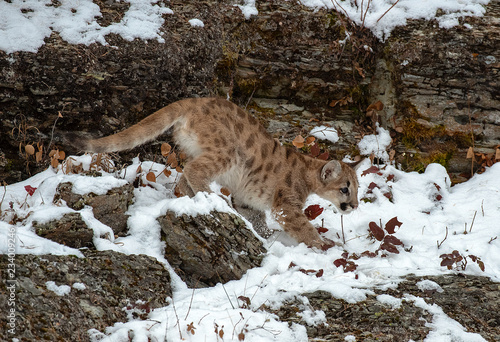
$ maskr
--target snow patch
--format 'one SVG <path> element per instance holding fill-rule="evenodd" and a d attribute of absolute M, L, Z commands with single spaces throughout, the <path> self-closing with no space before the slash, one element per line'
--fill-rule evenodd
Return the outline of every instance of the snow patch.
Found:
<path fill-rule="evenodd" d="M 310 133 L 310 135 L 315 137 L 321 140 L 328 140 L 334 143 L 336 143 L 339 139 L 338 133 L 336 129 L 331 127 L 323 126 L 320 126 L 313 128 Z"/>
<path fill-rule="evenodd" d="M 47 281 L 45 284 L 47 289 L 53 292 L 57 295 L 59 296 L 63 296 L 69 294 L 71 291 L 71 287 L 67 285 L 62 285 L 58 286 L 54 281 Z"/>

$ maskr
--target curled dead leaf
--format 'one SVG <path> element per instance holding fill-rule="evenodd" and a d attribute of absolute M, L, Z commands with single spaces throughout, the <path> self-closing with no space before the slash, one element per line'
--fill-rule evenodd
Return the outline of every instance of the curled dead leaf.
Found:
<path fill-rule="evenodd" d="M 156 182 L 156 176 L 153 172 L 149 172 L 146 176 L 146 179 L 151 182 Z"/>
<path fill-rule="evenodd" d="M 295 147 L 300 148 L 304 147 L 304 145 L 305 139 L 300 135 L 298 135 L 292 142 L 292 143 Z"/>
<path fill-rule="evenodd" d="M 171 150 L 171 146 L 167 143 L 163 143 L 161 146 L 161 153 L 163 157 L 164 155 L 164 157 L 168 155 L 169 154 Z"/>
<path fill-rule="evenodd" d="M 32 155 L 35 154 L 35 149 L 32 144 L 31 146 L 30 144 L 25 146 L 25 151 L 28 155 Z"/>

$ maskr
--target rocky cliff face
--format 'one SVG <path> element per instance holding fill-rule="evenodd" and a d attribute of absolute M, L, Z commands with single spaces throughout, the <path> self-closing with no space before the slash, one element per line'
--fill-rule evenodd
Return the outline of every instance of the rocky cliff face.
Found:
<path fill-rule="evenodd" d="M 109 45 L 69 45 L 54 33 L 36 53 L 19 52 L 8 55 L 0 51 L 0 178 L 10 183 L 23 179 L 48 165 L 47 150 L 56 145 L 63 148 L 52 131 L 78 130 L 104 135 L 126 127 L 168 103 L 186 97 L 230 94 L 235 101 L 260 116 L 272 132 L 286 138 L 293 136 L 312 119 L 326 122 L 340 129 L 343 137 L 333 153 L 355 153 L 357 140 L 374 122 L 365 112 L 370 103 L 380 100 L 386 107 L 378 115 L 382 125 L 391 129 L 397 151 L 396 158 L 405 168 L 420 169 L 429 162 L 441 162 L 457 173 L 470 169 L 465 153 L 472 144 L 481 153 L 493 153 L 500 140 L 498 73 L 500 56 L 498 50 L 498 30 L 499 2 L 489 3 L 485 17 L 464 19 L 460 26 L 447 30 L 440 29 L 431 21 L 413 21 L 408 26 L 396 30 L 386 42 L 377 41 L 368 30 L 354 26 L 336 13 L 323 10 L 312 11 L 295 2 L 266 2 L 258 4 L 259 15 L 246 20 L 232 3 L 199 3 L 195 5 L 173 0 L 168 5 L 175 13 L 169 15 L 162 29 L 165 44 L 154 41 L 127 41 L 118 36 L 108 36 Z M 107 11 L 101 20 L 104 25 L 123 16 L 126 6 L 95 1 Z M 37 160 L 23 151 L 26 144 L 43 144 L 43 158 Z M 203 28 L 190 26 L 185 18 L 196 17 L 206 23 Z M 156 148 L 144 147 L 133 152 L 156 152 Z"/>

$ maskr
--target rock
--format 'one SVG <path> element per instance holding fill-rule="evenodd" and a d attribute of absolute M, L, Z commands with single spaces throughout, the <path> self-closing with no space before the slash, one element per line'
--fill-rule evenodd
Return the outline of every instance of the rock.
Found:
<path fill-rule="evenodd" d="M 308 308 L 313 310 L 321 310 L 325 313 L 326 323 L 314 326 L 308 325 L 298 314 L 306 307 L 302 300 L 293 300 L 287 303 L 277 310 L 269 310 L 279 316 L 280 320 L 305 325 L 310 339 L 318 339 L 332 341 L 343 341 L 346 335 L 354 335 L 358 341 L 423 341 L 429 332 L 427 324 L 433 322 L 433 316 L 409 300 L 402 300 L 399 308 L 392 307 L 377 300 L 377 296 L 368 296 L 366 300 L 356 303 L 350 303 L 332 297 L 330 293 L 323 291 L 317 291 L 313 293 L 302 294 L 308 299 Z M 478 333 L 488 341 L 497 341 L 500 337 L 500 314 L 497 308 L 500 304 L 500 296 L 499 285 L 484 277 L 455 275 L 420 277 L 410 275 L 394 289 L 382 290 L 376 290 L 376 295 L 385 294 L 401 299 L 407 295 L 413 295 L 424 299 L 427 304 L 440 306 L 449 317 L 457 321 L 469 332 Z M 421 291 L 416 284 L 424 279 L 433 281 L 441 287 L 443 291 Z"/>
<path fill-rule="evenodd" d="M 16 283 L 4 280 L 0 281 L 0 307 L 9 308 L 8 303 L 7 286 L 15 284 L 15 334 L 10 334 L 7 330 L 7 315 L 0 316 L 0 341 L 10 341 L 14 337 L 22 341 L 89 341 L 88 329 L 94 328 L 102 331 L 115 322 L 127 322 L 127 312 L 136 312 L 144 318 L 150 310 L 167 305 L 165 299 L 172 294 L 170 286 L 170 276 L 164 266 L 151 257 L 140 255 L 127 255 L 111 251 L 102 251 L 82 250 L 85 257 L 46 255 L 15 255 L 16 273 Z M 70 287 L 70 293 L 60 296 L 48 289 L 45 282 L 52 281 L 58 286 L 65 285 Z M 6 255 L 0 255 L 0 269 L 5 270 L 9 262 Z"/>
<path fill-rule="evenodd" d="M 128 216 L 125 213 L 132 202 L 134 188 L 131 184 L 127 184 L 121 187 L 111 189 L 104 195 L 98 195 L 91 193 L 83 195 L 79 195 L 72 192 L 72 183 L 61 183 L 58 186 L 54 200 L 55 203 L 63 199 L 69 207 L 75 210 L 80 210 L 86 205 L 92 206 L 94 217 L 106 225 L 112 228 L 115 235 L 122 236 L 126 234 Z"/>
<path fill-rule="evenodd" d="M 166 242 L 165 257 L 176 272 L 189 286 L 195 288 L 215 285 L 220 282 L 224 283 L 230 280 L 239 279 L 250 268 L 259 266 L 265 252 L 262 243 L 251 231 L 247 229 L 245 223 L 238 217 L 232 214 L 219 212 L 213 212 L 209 215 L 198 215 L 193 217 L 186 215 L 177 216 L 171 211 L 158 219 L 162 230 L 162 240 Z"/>
<path fill-rule="evenodd" d="M 53 220 L 47 223 L 41 224 L 35 221 L 33 222 L 33 226 L 37 235 L 67 246 L 74 248 L 89 248 L 94 249 L 93 238 L 93 230 L 87 226 L 85 222 L 82 219 L 80 213 L 69 213 L 57 220 Z"/>

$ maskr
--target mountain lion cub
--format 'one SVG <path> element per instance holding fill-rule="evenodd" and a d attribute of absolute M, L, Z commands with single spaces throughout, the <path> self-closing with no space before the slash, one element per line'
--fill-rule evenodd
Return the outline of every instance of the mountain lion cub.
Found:
<path fill-rule="evenodd" d="M 234 104 L 221 98 L 190 98 L 173 103 L 159 110 L 128 129 L 113 135 L 94 140 L 76 139 L 72 144 L 83 150 L 91 152 L 110 152 L 130 149 L 155 138 L 172 127 L 174 140 L 189 158 L 178 184 L 178 189 L 182 194 L 191 196 L 200 191 L 209 191 L 209 184 L 213 181 L 229 189 L 236 204 L 259 210 L 270 209 L 286 232 L 299 242 L 303 242 L 311 247 L 324 248 L 331 244 L 322 240 L 319 234 L 303 213 L 303 206 L 308 195 L 315 193 L 332 203 L 345 214 L 358 207 L 357 191 L 358 183 L 355 171 L 345 163 L 334 160 L 327 162 L 298 153 L 292 148 L 283 147 L 278 141 L 274 139 L 256 119 Z"/>

